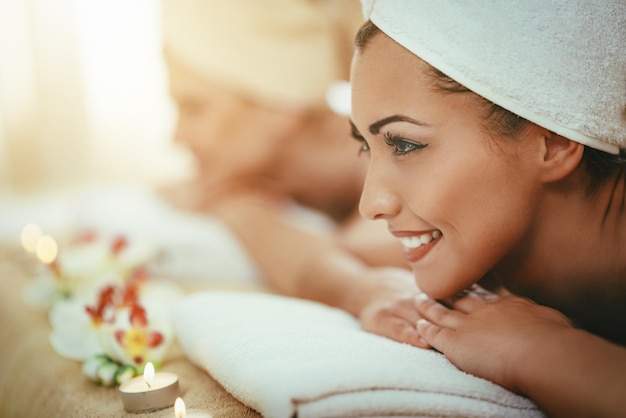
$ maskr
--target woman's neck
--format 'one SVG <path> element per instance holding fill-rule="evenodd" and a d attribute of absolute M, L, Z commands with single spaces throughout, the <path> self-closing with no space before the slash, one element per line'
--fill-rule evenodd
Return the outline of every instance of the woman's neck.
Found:
<path fill-rule="evenodd" d="M 539 303 L 554 307 L 571 317 L 579 326 L 626 344 L 626 173 L 622 172 L 602 184 L 593 194 L 572 186 L 575 182 L 561 184 L 546 193 L 531 232 L 517 253 L 496 270 L 496 274 L 514 292 L 528 297 Z"/>

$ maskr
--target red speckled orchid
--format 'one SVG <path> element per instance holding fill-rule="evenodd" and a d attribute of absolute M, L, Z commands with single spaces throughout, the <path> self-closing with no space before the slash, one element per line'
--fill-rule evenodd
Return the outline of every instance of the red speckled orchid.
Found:
<path fill-rule="evenodd" d="M 52 327 L 51 342 L 56 351 L 64 357 L 79 360 L 85 360 L 94 356 L 104 354 L 120 364 L 141 368 L 147 362 L 160 363 L 173 338 L 169 313 L 171 306 L 182 294 L 181 289 L 170 281 L 149 277 L 145 266 L 159 253 L 154 246 L 130 241 L 124 235 L 108 240 L 99 239 L 95 231 L 87 231 L 68 247 L 60 252 L 57 261 L 48 266 L 43 277 L 56 293 L 61 287 L 67 290 L 63 297 L 50 297 L 52 293 L 41 292 L 50 309 L 49 316 Z"/>
<path fill-rule="evenodd" d="M 124 286 L 109 285 L 101 289 L 96 306 L 86 306 L 85 310 L 90 317 L 93 325 L 98 331 L 100 343 L 105 353 L 120 363 L 141 367 L 148 361 L 159 364 L 168 345 L 169 334 L 168 329 L 163 331 L 149 321 L 148 313 L 139 300 L 140 290 L 146 284 L 147 276 L 143 270 L 137 270 L 130 275 Z M 166 325 L 161 323 L 161 327 Z"/>

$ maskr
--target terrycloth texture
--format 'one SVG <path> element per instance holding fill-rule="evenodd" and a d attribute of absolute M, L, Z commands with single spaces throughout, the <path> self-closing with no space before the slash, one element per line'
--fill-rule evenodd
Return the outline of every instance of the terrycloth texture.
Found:
<path fill-rule="evenodd" d="M 213 81 L 225 84 L 258 101 L 269 105 L 307 107 L 324 104 L 326 89 L 335 81 L 348 79 L 353 37 L 361 22 L 359 0 L 267 0 L 261 1 L 239 0 L 163 0 L 164 45 L 168 54 L 199 75 Z"/>
<path fill-rule="evenodd" d="M 626 2 L 622 0 L 591 1 L 587 0 L 516 0 L 512 1 L 492 0 L 471 1 L 463 0 L 438 1 L 426 0 L 363 0 L 363 14 L 390 37 L 424 60 L 475 92 L 506 109 L 574 141 L 615 154 L 626 145 Z"/>
<path fill-rule="evenodd" d="M 175 306 L 173 320 L 179 344 L 192 362 L 203 368 L 227 390 L 244 403 L 268 417 L 277 418 L 300 417 L 377 417 L 381 416 L 432 417 L 538 417 L 543 416 L 532 402 L 491 383 L 459 371 L 441 355 L 433 351 L 420 349 L 362 331 L 357 321 L 345 312 L 312 302 L 266 294 L 240 294 L 229 292 L 204 292 L 186 297 Z"/>

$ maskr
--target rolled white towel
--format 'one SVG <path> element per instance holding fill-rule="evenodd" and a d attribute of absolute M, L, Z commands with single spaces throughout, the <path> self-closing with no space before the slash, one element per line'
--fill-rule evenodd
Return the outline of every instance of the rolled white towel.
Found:
<path fill-rule="evenodd" d="M 407 416 L 470 417 L 542 417 L 542 413 L 531 401 L 492 383 L 460 371 L 443 356 L 435 351 L 421 349 L 362 331 L 358 322 L 346 312 L 310 301 L 260 293 L 220 292 L 197 293 L 184 298 L 174 307 L 173 324 L 180 345 L 191 361 L 205 370 L 236 398 L 265 416 L 274 418 Z"/>

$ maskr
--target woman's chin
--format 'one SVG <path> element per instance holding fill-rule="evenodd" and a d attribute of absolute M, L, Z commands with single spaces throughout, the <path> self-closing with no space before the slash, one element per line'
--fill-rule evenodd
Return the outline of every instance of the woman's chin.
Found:
<path fill-rule="evenodd" d="M 433 280 L 420 280 L 419 277 L 424 277 L 424 274 L 415 274 L 416 282 L 419 288 L 430 297 L 437 300 L 450 298 L 469 287 L 473 282 L 466 285 L 465 282 L 461 283 L 457 280 L 450 280 L 442 279 L 442 275 L 437 275 L 432 273 L 427 276 L 430 278 L 436 278 Z"/>

